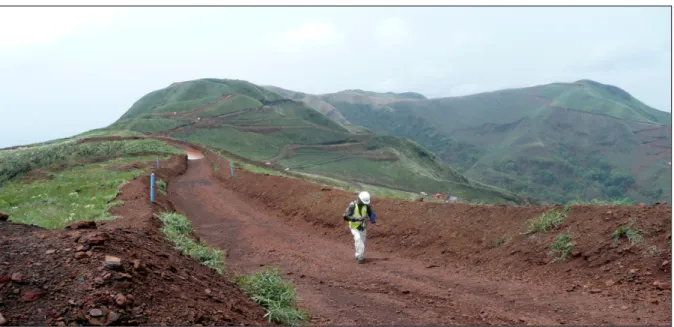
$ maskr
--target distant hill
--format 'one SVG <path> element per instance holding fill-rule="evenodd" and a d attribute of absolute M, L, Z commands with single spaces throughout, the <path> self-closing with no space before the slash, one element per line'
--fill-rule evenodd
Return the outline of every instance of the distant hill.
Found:
<path fill-rule="evenodd" d="M 261 87 L 245 81 L 208 78 L 172 84 L 165 88 L 151 92 L 137 101 L 119 120 L 107 127 L 107 131 L 130 131 L 150 135 L 165 136 L 229 151 L 237 155 L 285 169 L 330 177 L 353 183 L 362 183 L 394 189 L 432 193 L 451 193 L 464 199 L 519 203 L 522 199 L 505 190 L 469 180 L 457 172 L 431 152 L 415 143 L 401 137 L 376 135 L 359 126 L 352 125 L 333 107 L 325 101 L 305 94 L 272 87 Z M 383 95 L 348 90 L 348 94 L 361 94 L 366 97 L 378 97 Z M 401 96 L 390 94 L 393 99 Z M 419 95 L 409 94 L 418 99 Z"/>
<path fill-rule="evenodd" d="M 336 108 L 351 123 L 355 122 L 374 132 L 407 137 L 432 151 L 442 159 L 467 177 L 514 191 L 523 196 L 532 197 L 552 202 L 566 202 L 578 199 L 611 199 L 628 197 L 636 201 L 666 201 L 671 198 L 671 114 L 649 107 L 620 88 L 588 80 L 581 80 L 573 83 L 555 83 L 519 89 L 510 89 L 451 98 L 421 99 L 417 96 L 391 95 L 357 90 L 314 96 L 314 102 L 322 100 Z"/>

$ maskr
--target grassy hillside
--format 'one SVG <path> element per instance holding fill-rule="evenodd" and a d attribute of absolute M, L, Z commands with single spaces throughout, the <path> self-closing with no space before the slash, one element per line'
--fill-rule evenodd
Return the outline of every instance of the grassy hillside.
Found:
<path fill-rule="evenodd" d="M 566 202 L 579 199 L 611 199 L 627 197 L 635 201 L 667 201 L 671 196 L 671 115 L 647 106 L 619 88 L 587 80 L 582 80 L 575 83 L 556 83 L 520 89 L 511 89 L 459 97 L 428 100 L 358 91 L 349 91 L 319 96 L 339 110 L 345 118 L 375 132 L 407 137 L 434 152 L 440 158 L 469 178 L 514 191 L 523 196 L 554 202 Z"/>
<path fill-rule="evenodd" d="M 330 115 L 329 111 L 314 109 L 303 102 L 290 99 L 269 90 L 289 94 L 281 89 L 271 87 L 263 88 L 244 81 L 203 79 L 173 84 L 166 88 L 152 92 L 137 101 L 121 118 L 106 129 L 110 132 L 128 131 L 148 135 L 165 136 L 228 151 L 240 156 L 297 172 L 329 177 L 349 182 L 356 182 L 405 191 L 435 193 L 448 193 L 469 200 L 500 202 L 521 202 L 516 195 L 502 189 L 470 181 L 420 145 L 402 138 L 375 135 L 361 127 L 351 125 L 339 115 Z M 404 99 L 404 95 L 389 94 L 392 99 Z M 297 94 L 304 101 L 311 102 L 312 98 Z M 359 94 L 363 91 L 348 91 L 352 94 Z M 369 97 L 379 94 L 362 94 Z M 414 98 L 420 98 L 415 94 L 409 94 Z"/>

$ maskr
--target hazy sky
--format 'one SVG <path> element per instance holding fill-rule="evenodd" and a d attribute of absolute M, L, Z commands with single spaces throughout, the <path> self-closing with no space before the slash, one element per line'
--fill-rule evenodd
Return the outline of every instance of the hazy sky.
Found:
<path fill-rule="evenodd" d="M 660 110 L 671 111 L 670 8 L 447 8 L 0 8 L 0 23 L 0 147 L 29 143 L 70 136 L 115 122 L 140 96 L 174 82 L 207 77 L 244 79 L 258 84 L 269 84 L 309 93 L 326 93 L 355 88 L 377 91 L 415 91 L 430 97 L 452 96 L 553 82 L 569 82 L 587 78 L 623 88 L 637 98 Z"/>

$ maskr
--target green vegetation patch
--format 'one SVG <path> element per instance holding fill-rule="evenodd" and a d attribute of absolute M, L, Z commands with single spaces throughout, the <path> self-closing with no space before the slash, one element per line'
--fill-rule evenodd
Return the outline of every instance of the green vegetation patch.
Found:
<path fill-rule="evenodd" d="M 198 113 L 197 116 L 202 117 L 210 117 L 217 116 L 242 110 L 246 109 L 257 108 L 262 106 L 261 102 L 253 98 L 243 95 L 237 95 L 233 97 L 224 101 L 223 102 L 208 108 Z"/>
<path fill-rule="evenodd" d="M 562 210 L 556 210 L 552 209 L 547 211 L 543 213 L 537 217 L 529 220 L 529 233 L 536 233 L 540 232 L 545 233 L 556 228 L 563 223 L 567 213 L 567 209 L 566 208 Z"/>
<path fill-rule="evenodd" d="M 237 281 L 246 294 L 254 301 L 269 310 L 265 316 L 271 322 L 296 326 L 307 319 L 307 314 L 296 308 L 296 302 L 299 298 L 296 294 L 295 286 L 283 280 L 280 274 L 280 268 L 262 270 L 249 276 L 241 276 L 237 277 Z"/>
<path fill-rule="evenodd" d="M 72 222 L 84 220 L 93 220 L 97 221 L 115 219 L 106 211 L 114 206 L 122 204 L 122 201 L 113 201 L 118 193 L 119 187 L 127 181 L 141 174 L 144 170 L 118 171 L 107 169 L 111 166 L 127 164 L 134 162 L 145 162 L 153 160 L 155 156 L 133 157 L 111 160 L 105 162 L 67 168 L 58 172 L 48 172 L 52 179 L 40 179 L 30 183 L 24 183 L 19 180 L 13 181 L 4 186 L 0 192 L 0 211 L 9 214 L 11 221 L 28 224 L 33 224 L 46 228 L 63 228 Z"/>
<path fill-rule="evenodd" d="M 634 228 L 635 220 L 631 220 L 628 224 L 620 226 L 614 231 L 613 236 L 613 240 L 615 245 L 621 238 L 626 238 L 630 241 L 632 245 L 639 243 L 644 240 L 641 235 L 639 230 Z"/>
<path fill-rule="evenodd" d="M 183 154 L 182 150 L 168 145 L 164 142 L 153 140 L 131 140 L 125 141 L 94 142 L 78 144 L 74 142 L 67 142 L 18 150 L 0 151 L 0 188 L 9 181 L 30 171 L 56 164 L 80 163 L 93 158 L 115 158 L 133 155 L 154 153 L 163 154 Z"/>
<path fill-rule="evenodd" d="M 576 245 L 572 241 L 572 236 L 568 234 L 559 234 L 550 245 L 549 251 L 549 255 L 556 255 L 556 257 L 549 263 L 553 263 L 566 260 L 566 259 L 571 253 Z"/>
<path fill-rule="evenodd" d="M 174 243 L 175 247 L 181 254 L 189 256 L 195 260 L 215 270 L 220 274 L 224 273 L 226 268 L 224 262 L 224 254 L 222 250 L 209 248 L 204 242 L 196 243 L 189 235 L 193 232 L 189 221 L 186 217 L 174 212 L 164 212 L 159 214 L 159 218 L 163 224 L 162 231 L 170 242 Z"/>

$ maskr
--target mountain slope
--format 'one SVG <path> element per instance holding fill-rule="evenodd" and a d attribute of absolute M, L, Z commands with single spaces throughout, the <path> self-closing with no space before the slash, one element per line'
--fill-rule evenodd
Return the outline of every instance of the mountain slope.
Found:
<path fill-rule="evenodd" d="M 166 88 L 154 91 L 138 100 L 118 121 L 109 126 L 107 130 L 126 130 L 152 135 L 169 137 L 228 151 L 240 156 L 300 172 L 330 177 L 356 184 L 362 183 L 401 190 L 449 193 L 466 199 L 502 202 L 520 202 L 519 198 L 508 191 L 468 180 L 430 152 L 417 144 L 398 137 L 378 136 L 353 126 L 348 126 L 348 121 L 342 120 L 335 114 L 331 118 L 299 101 L 291 100 L 269 90 L 247 82 L 238 80 L 200 79 L 170 85 Z M 306 101 L 312 101 L 307 97 L 302 97 Z"/>
<path fill-rule="evenodd" d="M 469 178 L 515 191 L 523 195 L 550 201 L 565 202 L 577 199 L 608 199 L 626 196 L 637 201 L 664 201 L 671 197 L 671 114 L 649 107 L 619 88 L 587 80 L 583 80 L 573 83 L 556 83 L 519 89 L 511 89 L 452 98 L 430 99 L 417 99 L 413 97 L 376 95 L 372 93 L 348 91 L 319 96 L 335 107 L 351 122 L 355 122 L 375 132 L 407 137 L 432 151 Z"/>

